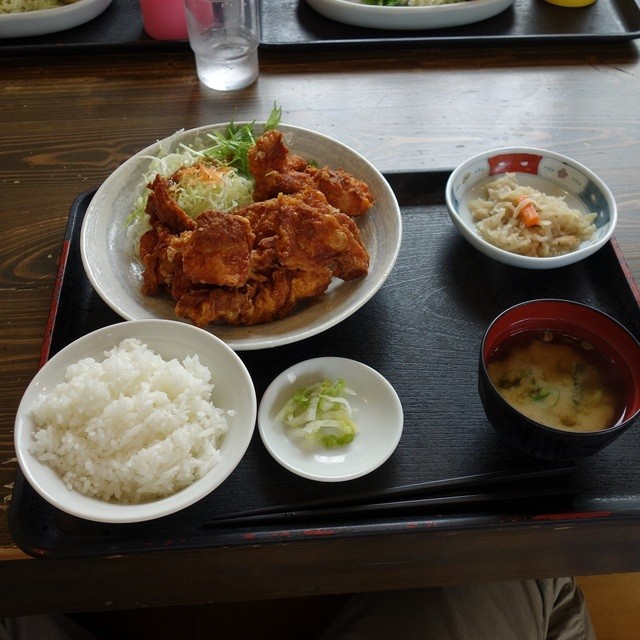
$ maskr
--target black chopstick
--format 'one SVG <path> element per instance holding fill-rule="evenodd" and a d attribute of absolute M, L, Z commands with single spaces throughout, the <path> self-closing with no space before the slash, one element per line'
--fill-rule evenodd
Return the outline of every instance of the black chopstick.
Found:
<path fill-rule="evenodd" d="M 510 501 L 555 496 L 565 496 L 575 493 L 572 488 L 556 486 L 545 489 L 530 488 L 512 491 L 479 492 L 470 494 L 441 496 L 379 503 L 369 503 L 340 506 L 334 506 L 318 509 L 286 510 L 284 511 L 224 517 L 218 518 L 207 524 L 205 528 L 258 524 L 273 522 L 282 523 L 293 522 L 304 519 L 324 519 L 328 517 L 338 517 L 344 515 L 367 515 L 371 517 L 381 516 L 393 512 L 404 512 L 421 510 L 423 514 L 430 509 L 452 506 L 463 506 L 484 503 Z"/>
<path fill-rule="evenodd" d="M 556 486 L 544 489 L 523 489 L 515 491 L 487 492 L 488 488 L 509 483 L 525 483 L 564 476 L 572 474 L 576 468 L 575 463 L 569 462 L 546 468 L 524 471 L 498 471 L 444 479 L 394 487 L 387 487 L 370 491 L 330 498 L 278 505 L 241 511 L 214 516 L 209 519 L 210 523 L 254 522 L 260 520 L 287 517 L 333 515 L 362 511 L 365 506 L 368 511 L 379 510 L 387 511 L 411 507 L 455 504 L 530 496 L 533 491 L 538 495 L 546 495 L 569 492 L 567 488 Z M 467 489 L 484 490 L 460 495 L 460 492 Z M 403 498 L 423 496 L 419 499 L 407 500 Z"/>

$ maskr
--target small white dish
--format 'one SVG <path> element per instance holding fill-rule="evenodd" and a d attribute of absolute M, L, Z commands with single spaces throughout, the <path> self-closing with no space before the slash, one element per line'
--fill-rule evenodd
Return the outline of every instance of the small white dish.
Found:
<path fill-rule="evenodd" d="M 71 4 L 53 8 L 27 12 L 0 14 L 0 38 L 29 37 L 54 33 L 66 30 L 86 23 L 98 16 L 111 4 L 112 0 L 79 0 Z"/>
<path fill-rule="evenodd" d="M 308 4 L 321 15 L 338 22 L 360 27 L 391 30 L 416 30 L 435 29 L 465 25 L 488 19 L 502 12 L 512 5 L 514 0 L 470 0 L 455 4 L 428 6 L 388 6 L 366 5 L 357 0 L 307 0 Z"/>
<path fill-rule="evenodd" d="M 287 369 L 274 379 L 263 395 L 258 412 L 258 429 L 264 445 L 277 462 L 293 473 L 308 479 L 326 482 L 338 482 L 354 479 L 367 474 L 379 467 L 389 458 L 398 445 L 403 429 L 403 409 L 395 390 L 382 375 L 367 365 L 353 360 L 336 357 L 322 357 L 301 362 Z M 325 379 L 342 378 L 356 394 L 348 399 L 356 413 L 355 419 L 360 431 L 350 444 L 332 449 L 326 449 L 320 446 L 307 450 L 288 434 L 286 425 L 274 420 L 285 403 L 297 389 Z"/>
<path fill-rule="evenodd" d="M 593 254 L 608 242 L 613 235 L 617 221 L 617 205 L 611 192 L 604 182 L 588 168 L 569 157 L 550 151 L 525 147 L 508 147 L 495 149 L 476 155 L 463 163 L 453 171 L 448 180 L 445 191 L 445 198 L 450 217 L 464 238 L 473 246 L 486 255 L 500 262 L 513 266 L 532 269 L 549 269 L 573 264 Z M 585 213 L 596 213 L 596 232 L 592 238 L 582 243 L 578 249 L 564 255 L 545 257 L 523 256 L 497 247 L 482 238 L 476 228 L 469 206 L 469 201 L 481 197 L 483 185 L 506 173 L 515 173 L 520 185 L 532 187 L 549 195 L 563 197 L 568 205 Z"/>
<path fill-rule="evenodd" d="M 26 479 L 39 495 L 62 511 L 87 520 L 109 523 L 126 523 L 144 521 L 165 516 L 185 508 L 206 496 L 223 482 L 236 468 L 248 447 L 255 428 L 257 402 L 253 382 L 244 364 L 233 350 L 209 333 L 193 326 L 173 321 L 157 320 L 119 323 L 99 329 L 74 341 L 51 358 L 37 373 L 23 395 L 15 420 L 14 439 L 19 465 Z M 204 476 L 175 494 L 150 502 L 129 505 L 103 501 L 67 488 L 60 476 L 53 468 L 39 461 L 30 449 L 35 422 L 31 411 L 38 395 L 48 393 L 63 380 L 67 367 L 83 358 L 92 357 L 102 361 L 105 351 L 127 338 L 137 338 L 166 360 L 176 358 L 181 361 L 188 355 L 198 354 L 201 363 L 210 369 L 214 386 L 211 401 L 219 408 L 235 412 L 227 417 L 229 428 L 220 441 L 220 458 L 216 465 Z"/>
<path fill-rule="evenodd" d="M 237 351 L 275 347 L 304 339 L 324 331 L 344 320 L 366 303 L 385 282 L 396 260 L 400 247 L 402 231 L 401 212 L 394 193 L 384 176 L 368 161 L 349 147 L 329 137 L 298 127 L 279 125 L 289 149 L 309 161 L 350 172 L 367 183 L 375 199 L 375 205 L 356 221 L 370 256 L 369 272 L 365 277 L 345 282 L 335 278 L 325 293 L 315 301 L 301 305 L 285 318 L 249 327 L 223 324 L 211 324 L 205 328 Z M 211 131 L 226 129 L 226 123 L 179 132 L 142 150 L 116 169 L 100 187 L 89 205 L 83 221 L 80 243 L 83 266 L 92 285 L 102 299 L 117 313 L 125 319 L 161 318 L 182 321 L 174 312 L 175 303 L 166 296 L 146 296 L 141 291 L 142 267 L 127 233 L 125 221 L 133 210 L 139 193 L 138 189 L 150 162 L 149 155 L 156 155 L 160 148 L 172 152 L 182 143 L 189 144 Z M 261 125 L 256 125 L 257 134 Z"/>

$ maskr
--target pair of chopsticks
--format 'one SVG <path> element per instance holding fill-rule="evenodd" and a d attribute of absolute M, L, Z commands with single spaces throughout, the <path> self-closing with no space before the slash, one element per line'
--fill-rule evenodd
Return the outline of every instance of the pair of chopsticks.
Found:
<path fill-rule="evenodd" d="M 420 509 L 425 510 L 447 506 L 523 499 L 575 493 L 571 484 L 558 482 L 560 478 L 572 475 L 577 466 L 572 462 L 547 468 L 527 471 L 504 472 L 500 471 L 457 477 L 382 489 L 330 498 L 264 507 L 215 516 L 209 519 L 208 526 L 222 526 L 296 521 L 301 519 L 335 517 L 358 514 L 376 516 L 395 512 Z M 555 480 L 551 483 L 545 483 L 546 480 Z"/>

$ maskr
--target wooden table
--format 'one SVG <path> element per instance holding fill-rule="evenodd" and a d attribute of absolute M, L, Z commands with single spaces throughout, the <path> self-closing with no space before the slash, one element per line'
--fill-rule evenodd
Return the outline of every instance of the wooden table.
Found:
<path fill-rule="evenodd" d="M 275 101 L 283 107 L 283 121 L 333 136 L 363 154 L 381 170 L 451 169 L 469 156 L 492 147 L 518 145 L 541 147 L 568 154 L 595 170 L 611 188 L 619 203 L 620 219 L 616 236 L 635 279 L 640 282 L 640 66 L 637 43 L 566 46 L 488 47 L 410 50 L 289 53 L 262 52 L 259 82 L 240 93 L 209 93 L 198 84 L 190 50 L 12 57 L 3 63 L 0 81 L 2 148 L 0 152 L 0 218 L 2 243 L 0 325 L 0 365 L 3 400 L 0 407 L 0 610 L 3 614 L 110 609 L 397 588 L 496 579 L 640 571 L 640 531 L 637 521 L 588 521 L 559 526 L 554 523 L 461 534 L 455 531 L 409 531 L 355 541 L 314 539 L 307 541 L 149 554 L 89 560 L 41 561 L 29 558 L 18 549 L 8 533 L 6 519 L 16 467 L 12 438 L 14 414 L 24 390 L 36 372 L 69 205 L 80 192 L 97 185 L 131 154 L 176 130 L 210 123 L 266 117 Z"/>

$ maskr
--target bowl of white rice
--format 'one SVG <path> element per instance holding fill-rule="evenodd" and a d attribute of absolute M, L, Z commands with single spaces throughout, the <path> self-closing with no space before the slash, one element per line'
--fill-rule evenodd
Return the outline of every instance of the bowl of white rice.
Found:
<path fill-rule="evenodd" d="M 464 238 L 474 247 L 491 258 L 512 266 L 533 269 L 549 269 L 573 264 L 595 253 L 611 239 L 617 222 L 617 207 L 614 197 L 604 182 L 587 167 L 564 155 L 536 148 L 511 147 L 492 150 L 470 158 L 453 171 L 446 185 L 445 198 L 450 217 Z"/>
<path fill-rule="evenodd" d="M 257 407 L 255 388 L 245 365 L 231 348 L 208 332 L 183 322 L 161 319 L 120 322 L 85 335 L 58 352 L 38 372 L 24 394 L 16 415 L 14 438 L 19 465 L 29 484 L 46 500 L 66 513 L 89 520 L 110 523 L 140 522 L 166 516 L 187 507 L 208 495 L 233 472 L 248 448 L 255 427 Z"/>

